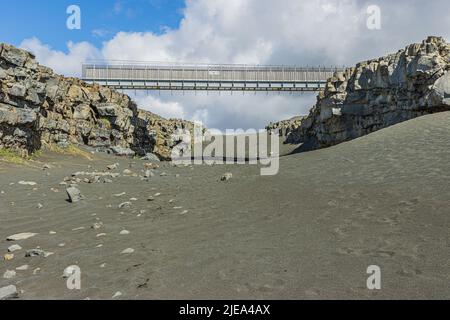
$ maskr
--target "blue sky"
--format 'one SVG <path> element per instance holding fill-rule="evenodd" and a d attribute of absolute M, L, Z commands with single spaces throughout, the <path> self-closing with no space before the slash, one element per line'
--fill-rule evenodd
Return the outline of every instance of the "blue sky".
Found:
<path fill-rule="evenodd" d="M 36 37 L 54 49 L 66 51 L 68 41 L 78 42 L 87 41 L 100 48 L 103 41 L 110 39 L 119 31 L 130 32 L 140 32 L 149 31 L 160 34 L 166 26 L 176 30 L 182 17 L 182 12 L 185 4 L 183 0 L 54 0 L 0 0 L 3 4 L 0 13 L 0 41 L 18 45 L 25 39 Z M 82 20 L 82 30 L 70 30 L 66 28 L 66 21 L 68 17 L 66 10 L 69 5 L 77 5 L 81 8 Z"/>
<path fill-rule="evenodd" d="M 450 40 L 450 0 L 444 0 L 244 0 L 0 0 L 0 42 L 7 42 L 33 52 L 40 63 L 50 67 L 56 72 L 68 76 L 80 76 L 82 62 L 93 59 L 175 62 L 192 62 L 338 66 L 353 66 L 358 62 L 395 52 L 411 43 L 420 42 L 430 35 L 438 35 Z M 161 93 L 155 92 L 130 94 L 140 108 L 146 109 L 168 118 L 180 118 L 203 121 L 209 128 L 263 128 L 268 122 L 308 113 L 316 100 L 314 94 L 296 95 L 222 95 L 201 92 L 191 93 Z M 82 30 L 68 30 L 65 25 L 68 17 L 66 10 L 69 5 L 78 5 L 81 9 Z M 374 5 L 379 7 L 381 22 L 380 29 L 368 29 L 367 22 L 370 17 L 367 8 Z"/>

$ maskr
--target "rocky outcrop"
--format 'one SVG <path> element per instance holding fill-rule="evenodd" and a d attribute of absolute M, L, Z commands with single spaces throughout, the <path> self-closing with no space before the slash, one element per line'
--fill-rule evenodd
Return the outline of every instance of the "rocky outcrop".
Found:
<path fill-rule="evenodd" d="M 302 122 L 306 117 L 304 116 L 297 116 L 287 120 L 278 121 L 280 122 L 270 123 L 266 128 L 266 130 L 270 131 L 275 130 L 279 130 L 279 135 L 282 136 L 290 136 L 295 135 Z"/>
<path fill-rule="evenodd" d="M 25 156 L 39 149 L 42 143 L 57 144 L 62 147 L 72 144 L 82 144 L 120 154 L 130 155 L 135 153 L 141 155 L 153 152 L 165 160 L 170 156 L 170 149 L 174 144 L 170 137 L 173 128 L 184 121 L 170 121 L 149 113 L 139 111 L 129 96 L 103 86 L 88 84 L 78 79 L 64 77 L 56 74 L 49 68 L 39 65 L 31 53 L 6 44 L 0 44 L 0 147 L 14 150 Z"/>
<path fill-rule="evenodd" d="M 288 132 L 287 142 L 294 143 L 303 143 L 311 148 L 320 148 L 330 146 L 365 135 L 380 129 L 423 115 L 442 111 L 450 110 L 450 45 L 441 37 L 430 37 L 420 44 L 412 44 L 394 54 L 357 64 L 356 66 L 337 73 L 328 80 L 325 91 L 318 95 L 317 103 L 297 128 Z"/>
<path fill-rule="evenodd" d="M 146 125 L 146 129 L 153 138 L 153 153 L 158 155 L 161 160 L 170 160 L 173 147 L 182 142 L 182 133 L 188 131 L 193 135 L 194 127 L 194 123 L 188 121 L 177 119 L 165 119 L 148 111 L 140 110 L 138 116 Z"/>

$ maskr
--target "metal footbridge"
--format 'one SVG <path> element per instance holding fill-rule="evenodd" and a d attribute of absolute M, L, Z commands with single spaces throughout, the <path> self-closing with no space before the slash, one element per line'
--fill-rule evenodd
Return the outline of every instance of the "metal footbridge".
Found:
<path fill-rule="evenodd" d="M 116 89 L 129 90 L 184 90 L 227 91 L 241 91 L 292 92 L 319 91 L 324 89 L 327 80 L 337 71 L 343 70 L 342 68 L 281 66 L 197 64 L 174 63 L 170 64 L 124 61 L 93 61 L 82 65 L 82 79 L 89 83 L 96 83 Z"/>

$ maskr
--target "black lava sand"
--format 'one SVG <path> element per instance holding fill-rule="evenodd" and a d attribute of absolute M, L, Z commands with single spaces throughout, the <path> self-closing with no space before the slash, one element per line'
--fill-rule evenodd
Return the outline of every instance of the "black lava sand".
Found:
<path fill-rule="evenodd" d="M 93 159 L 45 153 L 37 162 L 22 166 L 0 163 L 0 287 L 16 284 L 22 299 L 110 299 L 118 292 L 115 299 L 335 299 L 450 298 L 449 274 L 450 186 L 450 113 L 442 113 L 416 119 L 328 149 L 282 157 L 278 176 L 261 177 L 258 166 L 228 165 L 175 167 L 164 163 L 148 181 L 141 180 L 145 161 L 125 159 L 99 154 L 93 155 Z M 117 162 L 121 165 L 114 171 L 121 174 L 110 183 L 77 184 L 86 199 L 78 203 L 69 203 L 61 180 L 77 171 L 107 171 L 106 166 Z M 81 267 L 81 290 L 68 290 L 62 271 L 71 264 Z M 368 290 L 366 269 L 370 264 L 381 267 L 381 290 Z M 12 242 L 5 240 L 8 236 L 24 232 L 38 233 L 27 240 Z M 35 248 L 54 253 L 46 257 L 25 257 L 26 250 Z M 10 245 L 21 245 L 11 261 L 2 260 Z M 28 270 L 16 270 L 16 277 L 4 280 L 3 273 L 28 264 Z M 220 176 L 231 171 L 233 179 L 221 183 Z M 19 180 L 36 182 L 35 186 L 18 184 Z M 123 176 L 125 168 L 139 176 Z M 118 208 L 123 202 L 132 202 L 130 207 Z M 135 249 L 133 253 L 121 254 L 127 248 Z M 43 171 L 42 164 L 48 164 L 52 167 Z M 130 234 L 120 234 L 124 229 Z"/>

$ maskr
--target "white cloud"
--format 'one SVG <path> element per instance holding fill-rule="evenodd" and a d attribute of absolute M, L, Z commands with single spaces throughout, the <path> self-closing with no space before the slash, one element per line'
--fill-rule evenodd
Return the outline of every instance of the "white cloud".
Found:
<path fill-rule="evenodd" d="M 129 95 L 133 96 L 135 101 L 142 109 L 150 111 L 166 118 L 170 118 L 181 119 L 185 118 L 185 110 L 180 102 L 172 101 L 164 101 L 155 97 L 151 95 L 145 95 L 139 94 L 133 95 L 132 93 L 128 92 Z"/>
<path fill-rule="evenodd" d="M 166 28 L 162 34 L 147 32 L 119 32 L 98 49 L 87 43 L 68 44 L 68 53 L 54 51 L 36 39 L 25 40 L 21 46 L 35 52 L 41 62 L 54 68 L 58 72 L 69 75 L 78 75 L 81 62 L 89 58 L 97 58 L 148 61 L 229 63 L 321 65 L 353 65 L 357 62 L 396 51 L 410 43 L 420 41 L 430 35 L 441 35 L 450 39 L 450 18 L 444 17 L 450 8 L 448 0 L 423 1 L 417 0 L 374 0 L 369 2 L 352 0 L 312 0 L 308 1 L 286 0 L 187 0 L 180 27 L 174 30 Z M 137 98 L 139 104 L 165 116 L 205 119 L 207 126 L 228 127 L 259 127 L 266 122 L 306 112 L 315 100 L 313 95 L 297 96 L 256 96 L 232 97 L 200 94 L 196 96 L 179 94 L 174 96 L 154 96 L 145 99 Z M 382 30 L 373 31 L 366 29 L 367 5 L 380 5 L 382 17 Z M 126 10 L 123 2 L 117 1 L 117 11 Z"/>
<path fill-rule="evenodd" d="M 81 72 L 81 66 L 84 61 L 91 59 L 98 59 L 102 56 L 99 50 L 89 43 L 87 42 L 82 42 L 78 43 L 68 42 L 67 46 L 68 50 L 68 53 L 53 50 L 50 46 L 43 44 L 38 38 L 31 38 L 23 41 L 20 45 L 21 48 L 33 52 L 38 60 L 41 64 L 52 68 L 55 72 L 69 76 L 80 76 Z"/>

